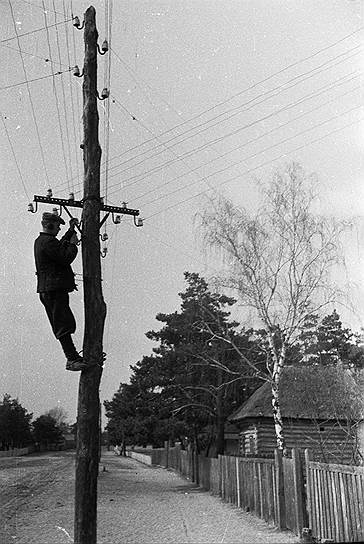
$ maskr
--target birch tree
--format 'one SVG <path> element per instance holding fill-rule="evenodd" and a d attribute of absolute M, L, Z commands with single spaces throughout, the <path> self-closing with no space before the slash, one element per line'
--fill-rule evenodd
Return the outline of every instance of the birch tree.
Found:
<path fill-rule="evenodd" d="M 276 171 L 270 182 L 262 191 L 262 202 L 257 212 L 237 207 L 229 200 L 223 197 L 213 200 L 200 217 L 203 237 L 206 244 L 222 253 L 226 264 L 224 273 L 220 279 L 222 286 L 234 289 L 239 302 L 259 319 L 266 333 L 267 346 L 267 379 L 271 382 L 273 415 L 278 448 L 283 450 L 285 446 L 283 424 L 279 396 L 280 377 L 287 358 L 287 352 L 300 335 L 300 328 L 307 314 L 319 312 L 325 305 L 334 300 L 336 293 L 330 282 L 330 270 L 340 262 L 339 239 L 339 228 L 334 222 L 314 214 L 315 195 L 312 190 L 313 177 L 307 175 L 297 163 L 291 163 L 281 171 Z M 227 335 L 226 341 L 231 343 Z"/>

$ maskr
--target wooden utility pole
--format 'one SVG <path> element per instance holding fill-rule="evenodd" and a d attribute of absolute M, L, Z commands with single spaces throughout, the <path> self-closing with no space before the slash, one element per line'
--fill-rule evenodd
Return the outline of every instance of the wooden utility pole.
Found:
<path fill-rule="evenodd" d="M 97 486 L 99 451 L 99 387 L 102 373 L 103 345 L 103 333 L 106 314 L 106 306 L 103 299 L 101 283 L 100 242 L 99 234 L 101 201 L 100 200 L 100 172 L 101 150 L 98 138 L 98 128 L 99 120 L 97 106 L 97 41 L 98 37 L 95 18 L 95 8 L 90 6 L 84 16 L 85 25 L 84 29 L 85 51 L 83 91 L 84 161 L 84 187 L 83 210 L 82 247 L 85 322 L 84 329 L 83 356 L 87 363 L 96 365 L 81 373 L 79 387 L 77 425 L 76 475 L 75 490 L 75 513 L 74 540 L 75 544 L 97 544 Z"/>
<path fill-rule="evenodd" d="M 84 140 L 82 145 L 84 156 L 84 197 L 79 201 L 74 199 L 74 194 L 70 193 L 69 198 L 54 198 L 49 187 L 46 196 L 34 195 L 35 206 L 29 202 L 28 211 L 36 214 L 39 204 L 52 204 L 60 207 L 72 218 L 68 208 L 83 208 L 82 227 L 76 226 L 81 233 L 82 247 L 85 322 L 84 329 L 83 358 L 91 367 L 81 372 L 78 399 L 75 498 L 74 544 L 97 544 L 97 483 L 100 448 L 101 408 L 99 397 L 99 387 L 102 373 L 103 353 L 103 334 L 106 315 L 106 306 L 103 299 L 101 283 L 100 241 L 99 230 L 111 214 L 114 224 L 120 224 L 122 215 L 133 216 L 135 227 L 143 227 L 143 220 L 139 217 L 139 210 L 128 208 L 124 202 L 121 207 L 106 205 L 100 198 L 100 173 L 101 151 L 98 138 L 98 120 L 97 99 L 103 100 L 110 96 L 106 88 L 99 97 L 97 86 L 97 52 L 104 55 L 108 49 L 106 39 L 100 50 L 97 43 L 98 37 L 96 26 L 94 7 L 90 6 L 84 16 L 85 57 L 83 74 L 74 71 L 75 76 L 84 77 L 83 88 L 83 112 Z M 78 17 L 74 17 L 74 26 L 81 29 Z M 100 211 L 106 212 L 100 222 Z"/>

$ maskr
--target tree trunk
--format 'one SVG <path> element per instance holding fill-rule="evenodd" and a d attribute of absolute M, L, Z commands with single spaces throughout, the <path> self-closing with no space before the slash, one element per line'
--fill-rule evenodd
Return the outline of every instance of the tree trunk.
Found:
<path fill-rule="evenodd" d="M 286 356 L 286 346 L 284 340 L 278 356 L 276 349 L 273 335 L 269 334 L 268 336 L 273 362 L 272 383 L 271 381 L 272 402 L 273 416 L 276 438 L 278 449 L 283 451 L 285 448 L 285 443 L 283 422 L 280 401 L 280 380 Z"/>

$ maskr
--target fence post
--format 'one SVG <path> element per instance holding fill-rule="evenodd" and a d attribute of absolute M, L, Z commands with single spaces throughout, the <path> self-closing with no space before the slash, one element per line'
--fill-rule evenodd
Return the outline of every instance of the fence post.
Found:
<path fill-rule="evenodd" d="M 220 497 L 223 497 L 223 485 L 222 466 L 222 457 L 220 453 L 218 456 L 219 464 L 218 463 L 219 478 L 219 493 Z"/>
<path fill-rule="evenodd" d="M 297 534 L 300 535 L 303 527 L 307 527 L 307 516 L 304 492 L 303 476 L 302 469 L 302 464 L 298 449 L 294 448 L 292 450 L 293 476 L 294 486 L 295 510 L 296 524 Z"/>
<path fill-rule="evenodd" d="M 239 462 L 238 457 L 235 458 L 236 466 L 236 472 L 237 490 L 237 505 L 239 509 L 241 506 L 240 489 L 240 485 Z"/>
<path fill-rule="evenodd" d="M 164 442 L 165 456 L 165 468 L 167 469 L 169 466 L 169 440 Z"/>
<path fill-rule="evenodd" d="M 301 542 L 313 543 L 312 531 L 312 527 L 313 523 L 312 516 L 313 512 L 312 507 L 311 486 L 310 475 L 310 467 L 311 453 L 309 449 L 305 449 L 305 459 L 306 481 L 306 519 L 307 527 L 303 527 L 300 537 L 301 537 Z"/>
<path fill-rule="evenodd" d="M 176 466 L 177 470 L 181 475 L 182 471 L 182 463 L 181 444 L 180 442 L 176 442 L 175 444 L 176 458 Z"/>
<path fill-rule="evenodd" d="M 285 507 L 284 482 L 282 452 L 281 450 L 275 449 L 275 460 L 276 482 L 276 490 L 275 490 L 277 498 L 278 527 L 280 529 L 286 529 Z"/>
<path fill-rule="evenodd" d="M 199 485 L 200 481 L 199 474 L 199 462 L 197 449 L 194 453 L 194 473 L 195 477 L 194 480 L 197 485 Z"/>

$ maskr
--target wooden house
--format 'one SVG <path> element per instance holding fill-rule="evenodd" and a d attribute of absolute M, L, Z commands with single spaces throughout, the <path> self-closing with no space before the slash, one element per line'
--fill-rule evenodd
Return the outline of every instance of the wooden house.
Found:
<path fill-rule="evenodd" d="M 225 426 L 224 431 L 224 455 L 238 455 L 240 450 L 239 449 L 240 439 L 239 430 L 237 426 L 233 424 L 228 422 Z"/>
<path fill-rule="evenodd" d="M 360 438 L 357 432 L 363 419 L 363 400 L 361 388 L 351 372 L 339 366 L 303 366 L 299 367 L 291 366 L 283 370 L 280 388 L 280 400 L 286 448 L 309 448 L 316 460 L 327 462 L 358 464 L 364 451 L 360 452 Z M 272 457 L 276 446 L 276 440 L 273 420 L 271 384 L 266 381 L 242 406 L 229 417 L 229 421 L 239 428 L 239 446 L 241 455 Z"/>

